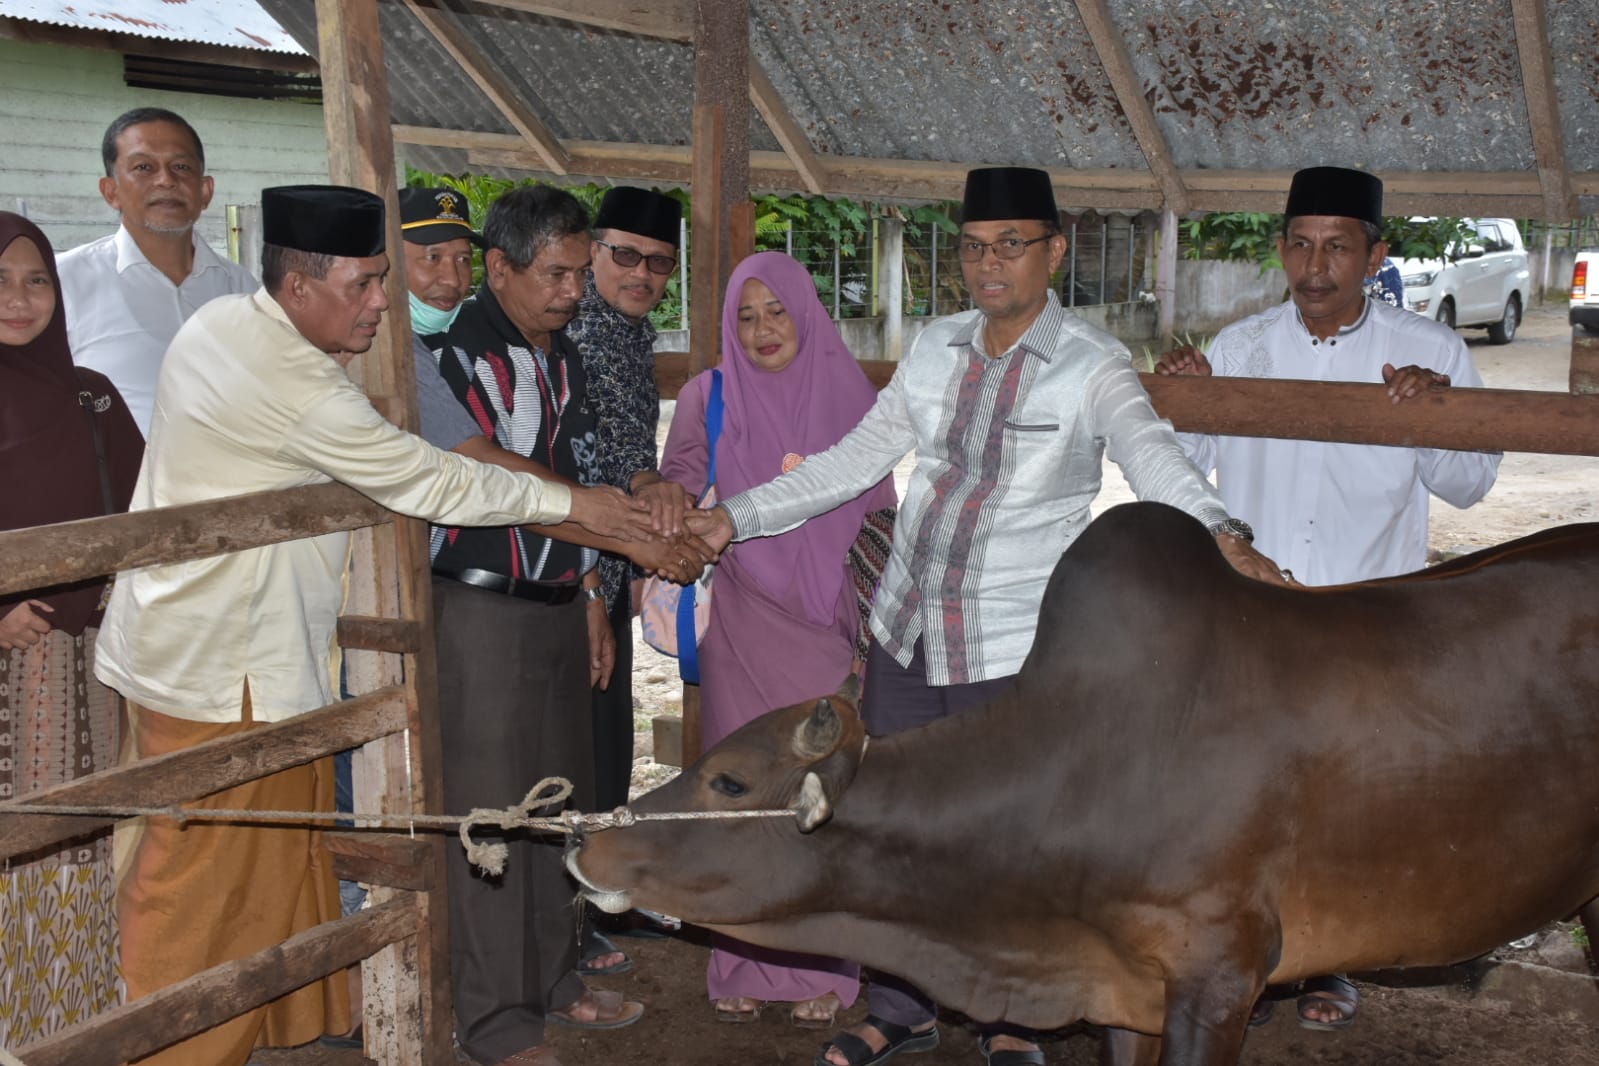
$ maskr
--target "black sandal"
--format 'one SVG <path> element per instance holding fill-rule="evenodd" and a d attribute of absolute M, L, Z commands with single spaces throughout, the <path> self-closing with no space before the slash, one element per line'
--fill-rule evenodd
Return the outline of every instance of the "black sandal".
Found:
<path fill-rule="evenodd" d="M 938 1046 L 939 1036 L 936 1026 L 920 1032 L 899 1024 L 887 1021 L 874 1015 L 868 1015 L 862 1023 L 874 1028 L 888 1040 L 883 1050 L 875 1052 L 865 1040 L 849 1032 L 841 1032 L 824 1045 L 813 1061 L 816 1066 L 834 1066 L 826 1058 L 828 1050 L 835 1048 L 842 1052 L 850 1066 L 880 1066 L 901 1052 L 910 1053 L 928 1051 Z"/>
<path fill-rule="evenodd" d="M 1019 1050 L 1015 1049 L 991 1050 L 991 1042 L 993 1038 L 992 1034 L 979 1039 L 979 1049 L 990 1066 L 1045 1066 L 1046 1058 L 1041 1049 Z"/>

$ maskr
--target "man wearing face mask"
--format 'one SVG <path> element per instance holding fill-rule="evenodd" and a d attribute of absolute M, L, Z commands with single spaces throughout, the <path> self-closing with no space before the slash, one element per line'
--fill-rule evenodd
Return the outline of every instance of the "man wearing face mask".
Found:
<path fill-rule="evenodd" d="M 452 189 L 408 187 L 399 192 L 404 261 L 404 276 L 408 292 L 418 382 L 427 384 L 438 376 L 438 363 L 424 338 L 447 331 L 472 290 L 473 248 L 483 246 L 482 237 L 471 228 L 464 195 Z M 436 445 L 448 449 L 482 434 L 470 415 L 447 391 L 418 387 L 418 401 L 423 425 L 441 432 L 424 434 Z M 444 441 L 439 434 L 454 434 L 457 439 Z"/>

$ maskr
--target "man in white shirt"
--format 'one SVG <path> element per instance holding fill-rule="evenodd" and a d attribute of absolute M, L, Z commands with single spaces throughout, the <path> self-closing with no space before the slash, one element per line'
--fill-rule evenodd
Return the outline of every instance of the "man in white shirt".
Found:
<path fill-rule="evenodd" d="M 106 176 L 98 182 L 102 196 L 122 217 L 116 233 L 63 253 L 58 260 L 71 351 L 75 362 L 107 375 L 124 398 L 141 430 L 148 438 L 161 360 L 180 326 L 200 307 L 219 295 L 252 292 L 257 284 L 246 269 L 218 255 L 193 230 L 213 196 L 213 179 L 205 174 L 204 153 L 199 136 L 181 116 L 160 108 L 138 108 L 113 120 L 101 143 Z"/>
<path fill-rule="evenodd" d="M 896 523 L 890 559 L 874 601 L 862 710 L 872 735 L 895 733 L 981 705 L 1007 688 L 1032 647 L 1043 592 L 1058 558 L 1087 526 L 1105 454 L 1117 462 L 1140 497 L 1178 507 L 1206 525 L 1229 562 L 1249 577 L 1280 582 L 1277 566 L 1250 547 L 1250 528 L 1232 516 L 1183 453 L 1169 424 L 1155 414 L 1125 345 L 1066 311 L 1049 285 L 1067 250 L 1049 174 L 1030 167 L 974 169 L 967 177 L 958 247 L 964 280 L 976 310 L 940 319 L 923 332 L 871 410 L 840 442 L 771 482 L 738 494 L 686 519 L 716 549 L 733 540 L 778 534 L 867 490 L 914 448 L 916 461 Z M 832 1039 L 815 1061 L 833 1066 L 864 1066 L 938 1045 L 934 1003 L 904 980 L 881 974 L 869 988 L 869 1016 Z M 1046 1057 L 1028 1033 L 986 1026 L 979 1046 L 993 1066 L 1043 1066 Z"/>
<path fill-rule="evenodd" d="M 1382 182 L 1373 175 L 1337 166 L 1301 169 L 1292 180 L 1279 249 L 1292 294 L 1290 301 L 1224 328 L 1207 355 L 1189 346 L 1164 355 L 1155 369 L 1162 374 L 1387 383 L 1385 402 L 1401 403 L 1450 385 L 1480 387 L 1483 383 L 1462 340 L 1451 328 L 1367 295 L 1363 280 L 1380 272 L 1389 247 L 1382 239 Z M 1307 585 L 1343 584 L 1420 570 L 1426 563 L 1429 499 L 1432 494 L 1462 509 L 1484 497 L 1495 480 L 1501 454 L 1247 437 L 1180 434 L 1186 451 L 1203 472 L 1215 471 L 1218 490 L 1229 511 L 1252 524 L 1259 548 Z M 1337 975 L 1307 980 L 1297 1006 L 1301 1026 L 1321 1031 L 1352 1024 L 1360 1001 L 1355 986 Z M 1275 1000 L 1267 996 L 1256 1005 L 1252 1025 L 1268 1019 Z"/>
<path fill-rule="evenodd" d="M 253 294 L 223 297 L 203 308 L 177 333 L 163 367 L 149 443 L 130 510 L 134 511 L 338 480 L 397 511 L 429 520 L 472 526 L 573 521 L 599 534 L 624 538 L 649 530 L 649 508 L 612 488 L 571 488 L 439 450 L 384 420 L 342 367 L 371 345 L 386 307 L 383 200 L 367 192 L 332 186 L 296 186 L 263 190 L 264 286 Z M 350 535 L 333 533 L 179 563 L 142 567 L 118 576 L 96 654 L 96 676 L 127 698 L 134 758 L 151 758 L 309 712 L 334 700 L 332 654 Z M 130 999 L 147 994 L 219 963 L 248 955 L 340 914 L 337 887 L 318 831 L 305 827 L 253 827 L 149 819 L 119 870 L 118 905 L 123 970 Z M 317 982 L 144 1059 L 145 1066 L 243 1066 L 258 1041 L 291 1046 L 351 1029 L 343 976 Z M 215 793 L 192 806 L 232 809 L 333 810 L 331 757 Z"/>

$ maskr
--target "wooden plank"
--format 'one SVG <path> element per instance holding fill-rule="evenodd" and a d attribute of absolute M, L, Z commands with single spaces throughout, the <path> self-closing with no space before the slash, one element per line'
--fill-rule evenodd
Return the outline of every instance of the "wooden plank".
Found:
<path fill-rule="evenodd" d="M 435 0 L 404 0 L 405 6 L 452 57 L 506 119 L 517 129 L 529 146 L 542 161 L 545 169 L 557 175 L 568 174 L 569 156 L 559 139 L 523 99 L 520 93 L 493 61 L 480 50 L 454 16 L 439 6 Z"/>
<path fill-rule="evenodd" d="M 584 25 L 632 33 L 640 36 L 678 41 L 693 40 L 692 17 L 689 0 L 541 0 L 481 0 L 482 6 L 503 8 L 536 14 Z"/>
<path fill-rule="evenodd" d="M 807 192 L 813 195 L 822 195 L 826 190 L 826 166 L 811 146 L 808 139 L 777 92 L 763 68 L 752 59 L 749 64 L 750 99 L 804 183 Z"/>
<path fill-rule="evenodd" d="M 1143 155 L 1160 188 L 1164 202 L 1160 207 L 1181 216 L 1189 211 L 1188 194 L 1172 156 L 1169 144 L 1158 126 L 1141 81 L 1134 69 L 1122 35 L 1112 20 L 1104 0 L 1075 0 L 1076 9 Z"/>
<path fill-rule="evenodd" d="M 222 964 L 16 1050 L 28 1066 L 116 1066 L 193 1035 L 348 966 L 383 947 L 414 935 L 420 926 L 419 910 L 412 898 L 399 898 L 340 920 L 322 924 L 247 957 Z"/>
<path fill-rule="evenodd" d="M 9 531 L 0 532 L 0 593 L 40 588 L 161 562 L 181 562 L 331 532 L 352 530 L 385 521 L 391 514 L 380 505 L 343 484 L 327 483 L 289 490 L 251 494 L 194 504 Z"/>
<path fill-rule="evenodd" d="M 427 891 L 435 886 L 438 872 L 429 841 L 436 833 L 430 832 L 420 837 L 401 836 L 391 832 L 359 832 L 343 831 L 323 834 L 328 851 L 333 855 L 335 872 L 340 879 L 413 891 Z"/>
<path fill-rule="evenodd" d="M 252 730 L 243 735 L 215 740 L 165 755 L 139 761 L 40 790 L 0 805 L 0 859 L 27 853 L 72 836 L 112 824 L 118 817 L 16 813 L 19 808 L 47 805 L 114 807 L 166 807 L 202 798 L 223 789 L 403 730 L 406 722 L 405 690 L 391 687 Z"/>
<path fill-rule="evenodd" d="M 1547 27 L 1545 0 L 1510 0 L 1528 123 L 1531 131 L 1544 203 L 1543 219 L 1556 222 L 1570 221 L 1575 215 L 1562 127 L 1559 96 L 1555 86 Z"/>
<path fill-rule="evenodd" d="M 1471 450 L 1513 451 L 1549 454 L 1599 455 L 1599 399 L 1553 392 L 1456 388 L 1440 390 L 1395 406 L 1381 384 L 1246 379 L 1171 377 L 1143 373 L 1142 380 L 1158 412 L 1182 431 L 1280 438 Z"/>
<path fill-rule="evenodd" d="M 337 636 L 340 646 L 347 650 L 361 650 L 397 653 L 415 652 L 423 646 L 424 634 L 422 625 L 414 620 L 366 616 L 344 615 L 337 620 Z"/>

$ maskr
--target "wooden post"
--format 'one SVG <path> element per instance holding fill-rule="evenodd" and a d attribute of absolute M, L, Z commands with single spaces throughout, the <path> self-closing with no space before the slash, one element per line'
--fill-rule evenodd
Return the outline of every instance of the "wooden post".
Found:
<path fill-rule="evenodd" d="M 386 200 L 391 271 L 387 284 L 390 305 L 373 348 L 350 365 L 350 373 L 398 424 L 414 430 L 418 422 L 408 302 L 402 274 L 401 238 L 389 96 L 376 0 L 316 0 L 331 180 L 376 192 Z M 353 539 L 347 614 L 406 619 L 419 624 L 423 635 L 418 651 L 404 655 L 356 650 L 347 655 L 347 682 L 353 694 L 394 682 L 406 685 L 410 731 L 369 744 L 356 757 L 355 808 L 442 813 L 441 765 L 426 528 L 420 521 L 398 518 Z M 417 939 L 384 950 L 363 964 L 367 1053 L 387 1064 L 446 1064 L 454 1061 L 444 877 L 447 844 L 442 836 L 430 836 L 437 886 L 419 898 L 424 911 Z M 392 898 L 396 890 L 372 887 L 374 904 Z"/>
<path fill-rule="evenodd" d="M 691 280 L 690 375 L 715 365 L 720 361 L 720 320 L 726 281 L 735 263 L 753 251 L 753 209 L 749 199 L 749 133 L 751 117 L 749 67 L 749 0 L 694 0 L 695 103 L 693 117 L 691 168 L 691 229 L 695 267 Z M 699 696 L 697 687 L 685 685 L 683 702 L 682 759 L 686 766 L 700 754 Z"/>

